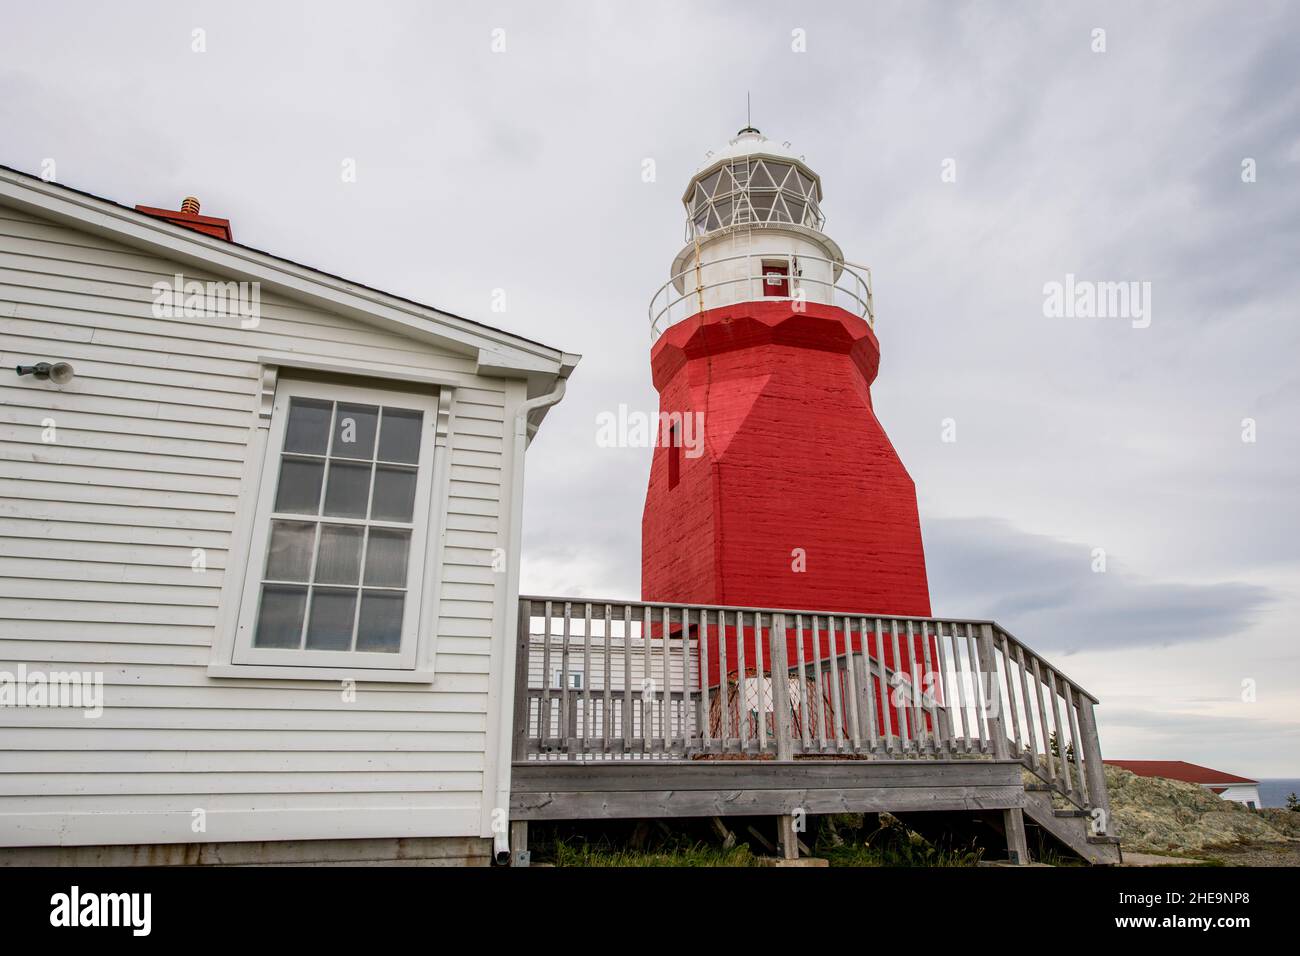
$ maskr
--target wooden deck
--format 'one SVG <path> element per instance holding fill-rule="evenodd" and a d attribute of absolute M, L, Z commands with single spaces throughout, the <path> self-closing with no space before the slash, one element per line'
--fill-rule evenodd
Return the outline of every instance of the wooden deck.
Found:
<path fill-rule="evenodd" d="M 593 819 L 818 814 L 843 812 L 1002 811 L 1012 858 L 1026 859 L 1023 814 L 1094 863 L 1117 860 L 1094 712 L 1095 698 L 995 622 L 758 608 L 714 607 L 522 597 L 520 606 L 516 667 L 511 819 L 525 827 L 528 821 Z"/>

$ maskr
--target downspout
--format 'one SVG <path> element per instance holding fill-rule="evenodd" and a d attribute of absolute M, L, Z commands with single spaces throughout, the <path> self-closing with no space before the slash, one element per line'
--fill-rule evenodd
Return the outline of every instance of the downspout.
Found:
<path fill-rule="evenodd" d="M 528 416 L 533 410 L 550 406 L 559 402 L 565 394 L 566 378 L 558 378 L 553 391 L 523 402 L 516 412 L 514 423 L 514 452 L 512 464 L 512 488 L 509 523 L 509 541 L 512 554 L 506 568 L 507 580 L 506 589 L 508 600 L 501 660 L 497 676 L 498 699 L 502 712 L 498 727 L 496 789 L 496 807 L 509 811 L 514 723 L 513 712 L 519 606 L 520 566 L 521 561 L 525 458 L 528 442 Z M 494 837 L 494 856 L 499 865 L 510 862 L 510 839 L 508 825 L 505 832 L 497 832 Z"/>

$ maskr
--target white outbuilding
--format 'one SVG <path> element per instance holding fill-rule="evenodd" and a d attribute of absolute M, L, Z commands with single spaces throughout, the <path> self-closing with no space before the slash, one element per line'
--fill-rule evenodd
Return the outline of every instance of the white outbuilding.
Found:
<path fill-rule="evenodd" d="M 1258 781 L 1206 767 L 1182 761 L 1154 760 L 1107 760 L 1104 762 L 1130 771 L 1140 776 L 1165 778 L 1196 784 L 1225 799 L 1241 803 L 1253 810 L 1262 807 L 1258 789 Z"/>
<path fill-rule="evenodd" d="M 0 710 L 0 862 L 287 861 L 418 859 L 428 862 L 479 863 L 506 849 L 525 450 L 549 406 L 559 401 L 578 356 L 232 242 L 229 222 L 202 214 L 192 198 L 178 210 L 128 207 L 0 167 Z"/>

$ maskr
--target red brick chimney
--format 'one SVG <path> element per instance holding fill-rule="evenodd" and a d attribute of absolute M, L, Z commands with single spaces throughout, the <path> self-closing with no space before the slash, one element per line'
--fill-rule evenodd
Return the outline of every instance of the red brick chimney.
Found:
<path fill-rule="evenodd" d="M 227 241 L 234 241 L 229 219 L 199 215 L 200 204 L 198 199 L 192 196 L 184 198 L 179 211 L 168 210 L 140 205 L 135 206 L 136 211 L 208 235 Z"/>

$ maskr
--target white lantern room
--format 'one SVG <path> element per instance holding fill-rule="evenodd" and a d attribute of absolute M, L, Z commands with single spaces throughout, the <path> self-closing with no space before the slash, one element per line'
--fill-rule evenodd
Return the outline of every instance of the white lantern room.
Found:
<path fill-rule="evenodd" d="M 652 340 L 674 324 L 701 312 L 742 302 L 775 299 L 836 305 L 873 323 L 869 274 L 846 265 L 841 248 L 823 232 L 821 179 L 787 143 L 779 145 L 751 126 L 739 131 L 724 148 L 710 153 L 691 179 L 682 198 L 686 211 L 686 243 L 673 262 L 670 279 L 654 296 L 650 309 Z"/>

